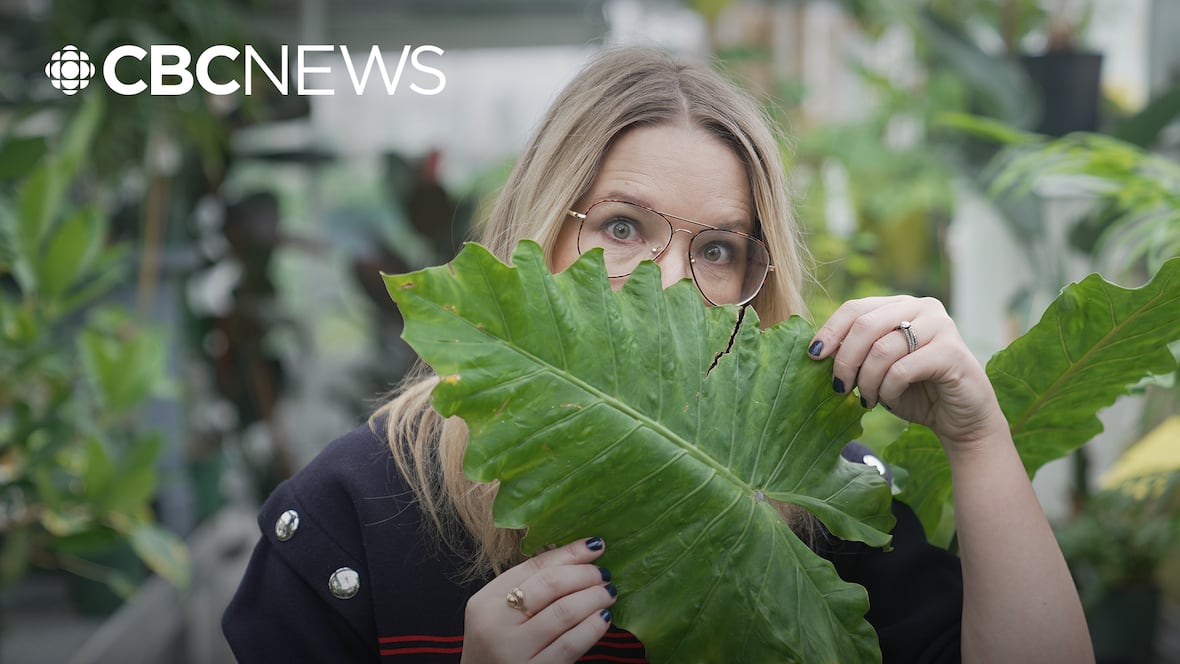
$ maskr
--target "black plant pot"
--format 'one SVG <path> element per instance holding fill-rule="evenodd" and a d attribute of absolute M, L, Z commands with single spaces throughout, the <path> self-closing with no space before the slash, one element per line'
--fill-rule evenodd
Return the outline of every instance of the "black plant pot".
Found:
<path fill-rule="evenodd" d="M 1159 618 L 1160 590 L 1154 586 L 1146 585 L 1112 589 L 1086 613 L 1096 656 L 1097 664 L 1149 664 L 1155 660 L 1155 640 Z"/>
<path fill-rule="evenodd" d="M 1027 55 L 1021 57 L 1022 64 L 1040 98 L 1042 111 L 1041 120 L 1035 131 L 1052 136 L 1062 136 L 1075 131 L 1097 131 L 1099 124 L 1100 82 L 1103 57 L 1101 53 L 1071 52 L 1053 52 L 1036 56 Z"/>

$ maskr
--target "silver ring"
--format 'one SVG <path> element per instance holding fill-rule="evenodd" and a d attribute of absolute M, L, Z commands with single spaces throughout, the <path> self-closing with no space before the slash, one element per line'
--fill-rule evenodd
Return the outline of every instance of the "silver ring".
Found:
<path fill-rule="evenodd" d="M 909 353 L 914 352 L 918 346 L 918 340 L 913 330 L 912 325 L 909 321 L 902 321 L 895 329 L 902 332 L 906 339 Z"/>

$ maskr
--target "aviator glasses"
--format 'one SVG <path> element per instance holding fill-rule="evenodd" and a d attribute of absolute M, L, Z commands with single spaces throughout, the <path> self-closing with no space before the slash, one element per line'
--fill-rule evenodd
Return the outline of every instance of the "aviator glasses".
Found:
<path fill-rule="evenodd" d="M 707 301 L 712 305 L 732 304 L 743 305 L 753 299 L 760 290 L 769 271 L 773 269 L 767 247 L 760 239 L 745 233 L 716 227 L 664 213 L 628 201 L 608 199 L 596 202 L 584 213 L 568 210 L 569 215 L 580 220 L 577 248 L 580 254 L 594 248 L 603 248 L 608 277 L 615 278 L 629 276 L 642 260 L 657 260 L 666 252 L 675 233 L 682 232 L 690 235 L 688 258 L 694 283 Z M 701 228 L 695 231 L 673 227 L 672 219 Z"/>

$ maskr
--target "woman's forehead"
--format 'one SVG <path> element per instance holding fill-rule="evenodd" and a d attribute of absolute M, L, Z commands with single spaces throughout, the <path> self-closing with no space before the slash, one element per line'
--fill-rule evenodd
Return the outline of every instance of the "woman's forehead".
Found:
<path fill-rule="evenodd" d="M 753 230 L 754 208 L 745 165 L 730 146 L 704 129 L 677 125 L 659 125 L 632 129 L 617 138 L 605 155 L 598 174 L 581 203 L 584 207 L 598 200 L 613 198 L 627 200 L 679 217 L 748 232 Z"/>

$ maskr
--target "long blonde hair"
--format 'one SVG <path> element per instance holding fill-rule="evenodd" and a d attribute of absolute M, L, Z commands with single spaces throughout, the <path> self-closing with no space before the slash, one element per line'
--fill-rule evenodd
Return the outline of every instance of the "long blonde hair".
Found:
<path fill-rule="evenodd" d="M 776 323 L 793 313 L 803 314 L 804 253 L 787 194 L 777 138 L 758 103 L 709 68 L 681 62 L 657 50 L 634 48 L 607 50 L 580 72 L 555 101 L 532 136 L 476 238 L 505 262 L 521 239 L 533 239 L 545 247 L 549 259 L 568 208 L 591 188 L 605 153 L 617 137 L 631 127 L 678 124 L 703 128 L 731 146 L 746 167 L 762 238 L 768 245 L 775 268 L 752 304 L 764 326 Z M 471 482 L 463 474 L 462 461 L 467 442 L 467 430 L 461 419 L 442 419 L 429 405 L 429 396 L 437 378 L 420 362 L 390 399 L 369 419 L 372 426 L 384 425 L 396 465 L 415 492 L 426 527 L 434 531 L 435 541 L 463 554 L 470 564 L 465 572 L 472 579 L 498 574 L 522 559 L 519 532 L 497 528 L 493 523 L 491 507 L 497 485 Z"/>

